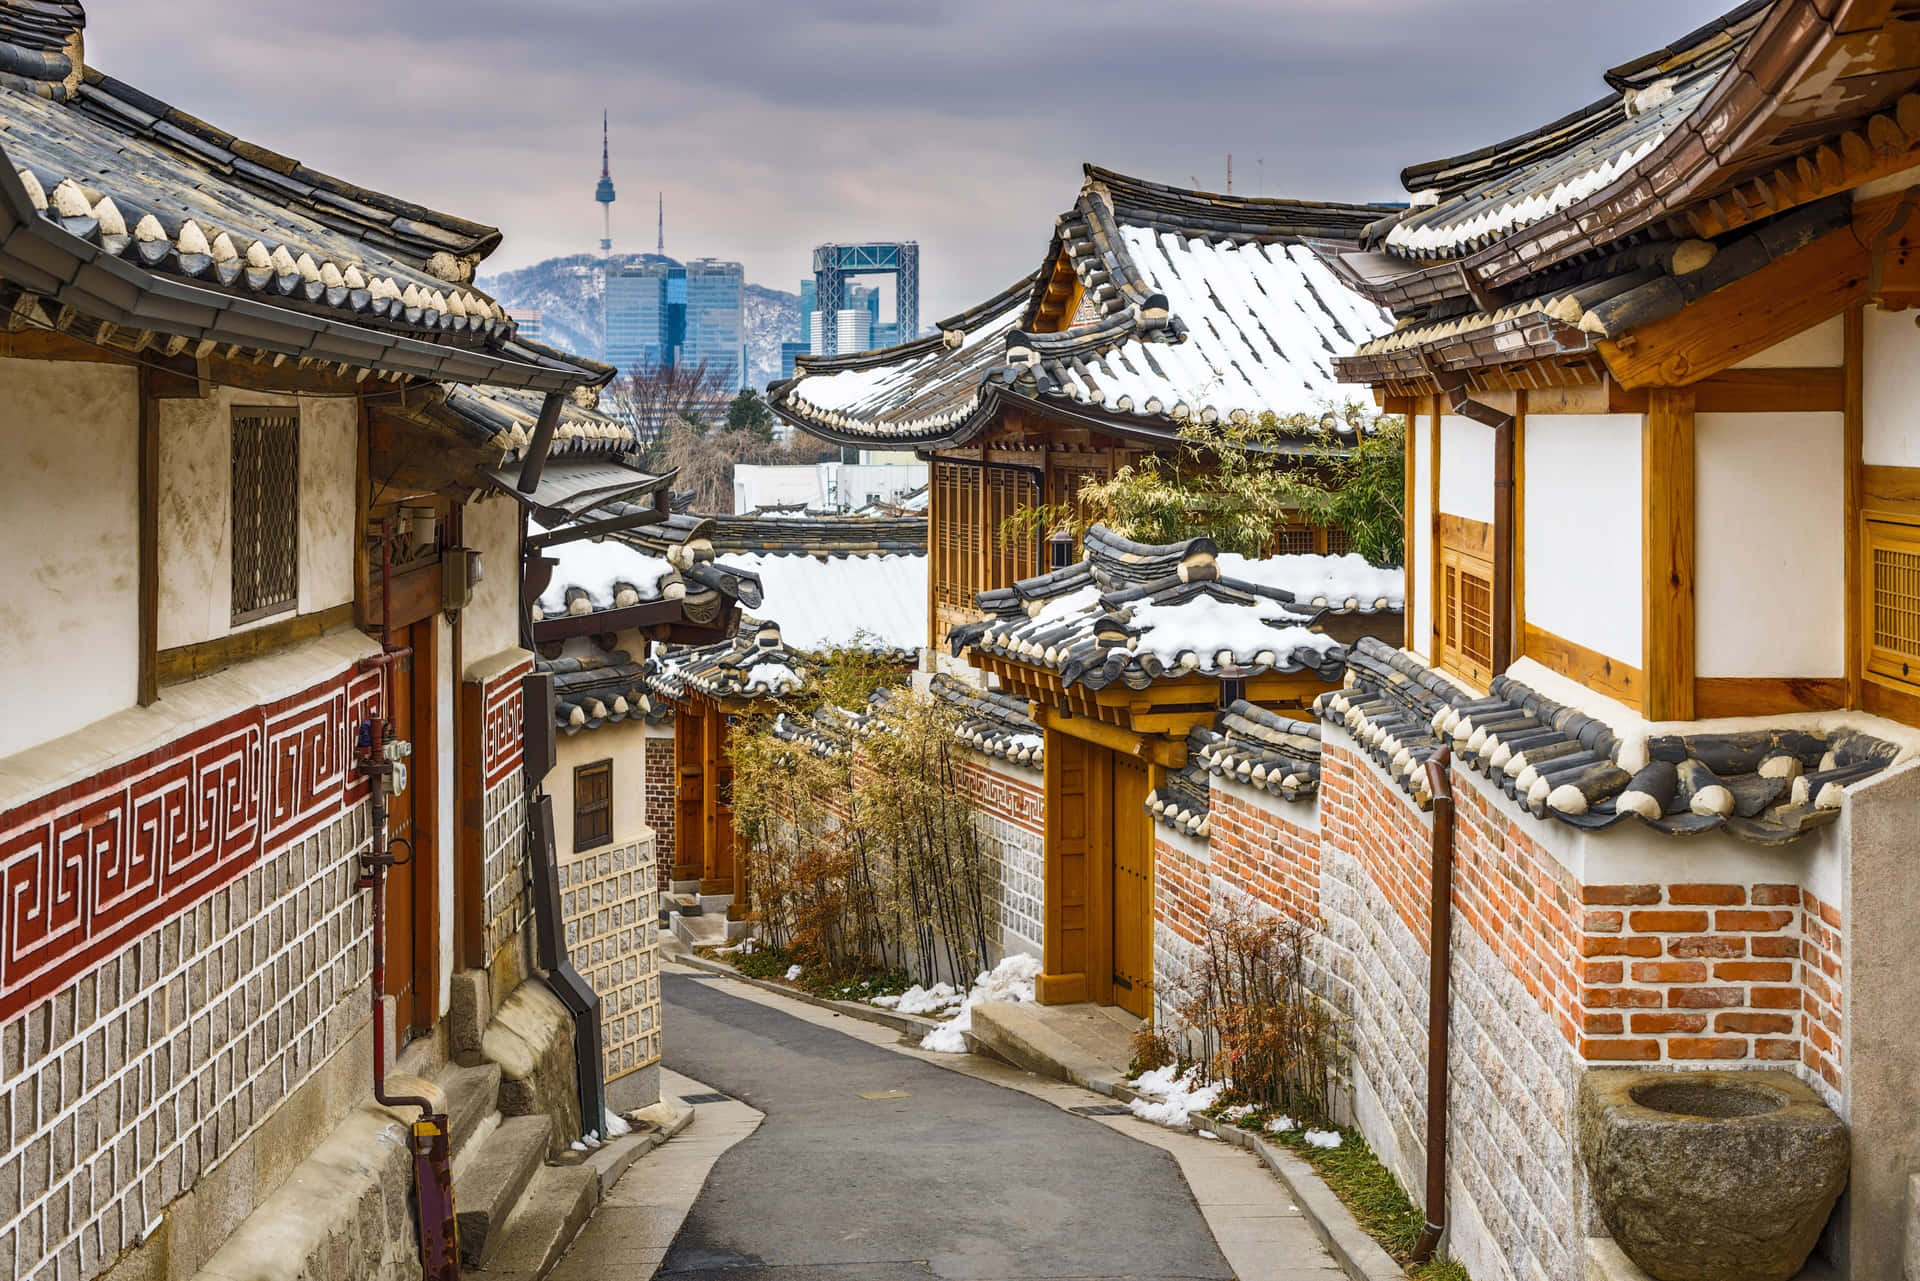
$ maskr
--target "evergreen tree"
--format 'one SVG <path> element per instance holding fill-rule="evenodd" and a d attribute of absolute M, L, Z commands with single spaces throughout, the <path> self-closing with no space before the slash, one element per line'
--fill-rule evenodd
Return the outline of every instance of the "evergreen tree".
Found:
<path fill-rule="evenodd" d="M 743 388 L 728 406 L 726 428 L 727 432 L 744 432 L 763 442 L 772 442 L 774 435 L 774 415 L 759 394 L 751 388 Z"/>

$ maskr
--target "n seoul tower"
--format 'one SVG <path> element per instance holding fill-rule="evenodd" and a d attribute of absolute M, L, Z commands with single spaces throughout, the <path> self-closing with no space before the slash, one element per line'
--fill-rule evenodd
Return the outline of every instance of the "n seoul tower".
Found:
<path fill-rule="evenodd" d="M 616 198 L 615 189 L 610 173 L 607 113 L 603 109 L 603 160 L 602 171 L 597 185 L 595 198 L 603 207 L 603 237 L 600 244 L 603 255 L 610 255 L 612 246 L 611 233 L 611 207 Z"/>

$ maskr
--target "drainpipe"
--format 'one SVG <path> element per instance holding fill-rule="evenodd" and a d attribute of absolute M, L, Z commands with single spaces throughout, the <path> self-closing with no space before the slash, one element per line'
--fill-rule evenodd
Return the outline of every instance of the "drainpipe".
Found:
<path fill-rule="evenodd" d="M 1454 802 L 1450 779 L 1450 747 L 1444 743 L 1425 764 L 1432 801 L 1431 892 L 1429 949 L 1430 961 L 1426 1143 L 1427 1157 L 1425 1227 L 1414 1248 L 1410 1261 L 1421 1264 L 1431 1259 L 1446 1229 L 1446 1196 L 1451 950 L 1451 893 L 1453 872 Z"/>
<path fill-rule="evenodd" d="M 362 659 L 361 668 L 381 670 L 381 716 L 360 723 L 356 736 L 355 769 L 368 780 L 372 851 L 361 857 L 356 887 L 371 890 L 373 1057 L 374 1098 L 384 1106 L 417 1108 L 422 1116 L 409 1127 L 418 1205 L 418 1226 L 425 1281 L 457 1281 L 460 1271 L 451 1175 L 450 1130 L 447 1115 L 437 1112 L 433 1101 L 425 1096 L 388 1093 L 386 1080 L 385 955 L 386 874 L 390 868 L 411 863 L 415 853 L 409 845 L 406 860 L 398 859 L 388 838 L 388 788 L 411 746 L 395 739 L 390 668 L 411 654 L 411 649 L 392 644 L 391 609 L 391 517 L 380 524 L 382 621 L 380 653 Z"/>

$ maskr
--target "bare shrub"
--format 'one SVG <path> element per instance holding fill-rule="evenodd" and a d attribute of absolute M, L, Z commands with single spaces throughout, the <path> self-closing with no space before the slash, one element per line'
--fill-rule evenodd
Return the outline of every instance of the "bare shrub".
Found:
<path fill-rule="evenodd" d="M 1238 905 L 1212 918 L 1191 971 L 1180 1013 L 1211 1076 L 1233 1082 L 1233 1091 L 1242 1103 L 1279 1109 L 1299 1117 L 1326 1118 L 1342 1046 L 1342 1025 L 1333 1010 L 1309 988 L 1305 975 L 1307 949 L 1320 928 L 1317 922 L 1285 914 L 1258 915 Z"/>

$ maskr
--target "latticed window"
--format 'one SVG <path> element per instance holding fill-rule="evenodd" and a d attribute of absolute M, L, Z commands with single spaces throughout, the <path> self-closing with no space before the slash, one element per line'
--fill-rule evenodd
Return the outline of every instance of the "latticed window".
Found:
<path fill-rule="evenodd" d="M 610 759 L 575 768 L 574 801 L 573 848 L 577 852 L 612 843 L 611 785 L 612 763 Z"/>
<path fill-rule="evenodd" d="M 1317 549 L 1316 529 L 1308 524 L 1287 525 L 1275 533 L 1271 555 L 1292 555 L 1315 554 Z"/>
<path fill-rule="evenodd" d="M 971 616 L 975 611 L 976 592 L 1006 586 L 1039 570 L 1036 540 L 1023 539 L 1007 546 L 1000 537 L 1001 527 L 1020 510 L 1036 504 L 1038 487 L 1031 473 L 1017 469 L 935 461 L 932 474 L 933 500 L 931 543 L 934 599 L 938 605 L 956 614 Z"/>
<path fill-rule="evenodd" d="M 1871 675 L 1894 681 L 1920 684 L 1920 527 L 1870 519 L 1865 524 L 1867 569 L 1870 576 L 1867 606 L 1867 670 Z"/>
<path fill-rule="evenodd" d="M 235 409 L 232 421 L 232 486 L 231 621 L 236 624 L 296 608 L 298 593 L 299 479 L 299 427 L 297 410 L 289 409 Z"/>
<path fill-rule="evenodd" d="M 1439 666 L 1484 687 L 1492 680 L 1493 616 L 1492 570 L 1489 562 L 1452 548 L 1443 548 L 1440 611 L 1441 647 Z"/>
<path fill-rule="evenodd" d="M 1327 555 L 1344 555 L 1352 552 L 1353 544 L 1351 536 L 1345 529 L 1335 526 L 1330 526 L 1325 529 L 1325 550 Z"/>

